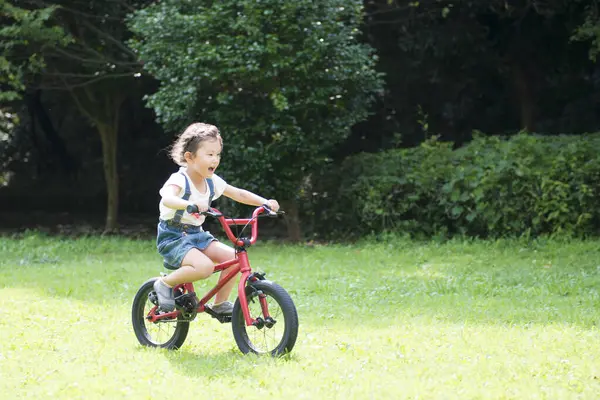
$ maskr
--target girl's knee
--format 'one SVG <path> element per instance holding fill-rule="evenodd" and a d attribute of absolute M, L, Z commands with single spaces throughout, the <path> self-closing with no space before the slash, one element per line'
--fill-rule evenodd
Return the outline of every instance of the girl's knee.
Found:
<path fill-rule="evenodd" d="M 202 263 L 203 264 L 192 265 L 192 268 L 194 268 L 197 278 L 198 279 L 206 279 L 212 275 L 214 271 L 214 267 L 211 263 L 211 265 Z"/>

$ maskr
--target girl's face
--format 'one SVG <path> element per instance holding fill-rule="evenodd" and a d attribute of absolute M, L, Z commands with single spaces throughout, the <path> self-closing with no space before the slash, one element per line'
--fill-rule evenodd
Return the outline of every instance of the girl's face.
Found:
<path fill-rule="evenodd" d="M 219 164 L 222 150 L 220 142 L 216 139 L 204 140 L 199 144 L 198 148 L 194 154 L 190 152 L 186 152 L 184 156 L 187 162 L 188 169 L 192 169 L 193 171 L 206 178 L 212 176 Z"/>

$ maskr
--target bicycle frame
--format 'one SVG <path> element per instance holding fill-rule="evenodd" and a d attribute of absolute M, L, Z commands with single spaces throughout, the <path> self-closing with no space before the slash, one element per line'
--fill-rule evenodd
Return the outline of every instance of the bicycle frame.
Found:
<path fill-rule="evenodd" d="M 252 213 L 252 218 L 242 219 L 238 218 L 230 219 L 226 219 L 218 209 L 212 207 L 212 211 L 220 215 L 218 219 L 227 236 L 236 248 L 236 258 L 215 265 L 213 273 L 225 270 L 231 266 L 236 265 L 227 275 L 218 281 L 216 285 L 199 300 L 197 312 L 204 312 L 206 303 L 228 282 L 241 272 L 241 277 L 238 286 L 238 296 L 242 310 L 246 325 L 251 326 L 257 321 L 251 317 L 249 311 L 247 298 L 245 290 L 246 283 L 252 272 L 245 246 L 251 245 L 256 242 L 258 234 L 258 216 L 262 213 L 266 211 L 264 207 L 259 207 Z M 236 225 L 244 225 L 249 224 L 252 228 L 251 238 L 244 240 L 236 238 L 229 226 Z M 156 322 L 162 319 L 172 319 L 177 317 L 180 311 L 176 310 L 171 312 L 158 315 L 155 314 L 157 307 L 151 309 L 149 321 Z M 196 293 L 192 282 L 178 285 L 174 287 L 174 291 L 182 287 L 184 288 L 186 293 Z M 267 302 L 261 298 L 261 307 L 265 318 L 269 317 Z"/>

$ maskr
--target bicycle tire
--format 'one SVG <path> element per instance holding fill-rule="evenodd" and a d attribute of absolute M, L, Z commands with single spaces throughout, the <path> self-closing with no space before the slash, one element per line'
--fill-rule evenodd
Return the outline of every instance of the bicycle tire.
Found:
<path fill-rule="evenodd" d="M 168 321 L 152 323 L 145 318 L 155 305 L 149 300 L 149 294 L 154 292 L 153 285 L 157 278 L 152 278 L 142 284 L 134 298 L 132 306 L 132 323 L 134 332 L 140 344 L 149 347 L 157 347 L 175 350 L 181 347 L 187 337 L 189 329 L 189 321 L 182 321 L 183 318 L 179 315 L 176 321 Z"/>
<path fill-rule="evenodd" d="M 297 339 L 299 324 L 297 311 L 292 299 L 282 287 L 275 283 L 265 280 L 249 283 L 246 287 L 246 294 L 251 317 L 255 319 L 264 317 L 260 306 L 259 297 L 263 293 L 266 297 L 270 315 L 276 322 L 272 327 L 264 326 L 260 328 L 255 326 L 246 326 L 239 298 L 235 302 L 232 314 L 232 329 L 234 338 L 238 347 L 242 353 L 269 354 L 273 356 L 280 356 L 291 352 Z M 273 344 L 267 344 L 272 339 Z M 280 327 L 282 322 L 284 326 Z"/>

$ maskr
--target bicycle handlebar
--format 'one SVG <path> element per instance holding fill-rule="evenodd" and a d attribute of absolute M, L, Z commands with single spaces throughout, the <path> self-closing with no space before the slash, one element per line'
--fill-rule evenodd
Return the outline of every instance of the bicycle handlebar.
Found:
<path fill-rule="evenodd" d="M 258 234 L 258 218 L 262 213 L 267 212 L 263 217 L 275 217 L 286 214 L 282 211 L 273 212 L 267 204 L 256 208 L 253 213 L 251 218 L 226 218 L 217 208 L 210 208 L 205 211 L 199 212 L 197 205 L 193 204 L 186 207 L 186 211 L 191 214 L 199 214 L 213 217 L 218 219 L 227 236 L 232 243 L 237 246 L 243 246 L 246 244 L 234 235 L 230 227 L 232 225 L 252 225 L 252 232 L 250 240 L 251 245 L 256 242 Z"/>

